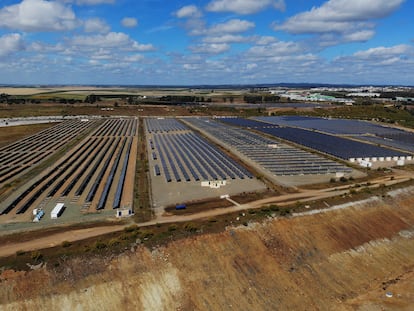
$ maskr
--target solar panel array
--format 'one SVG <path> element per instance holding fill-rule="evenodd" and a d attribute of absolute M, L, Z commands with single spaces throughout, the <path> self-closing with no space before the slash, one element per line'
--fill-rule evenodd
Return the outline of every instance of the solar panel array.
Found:
<path fill-rule="evenodd" d="M 136 134 L 137 126 L 137 120 L 127 119 L 128 120 L 111 119 L 105 121 L 100 127 L 70 153 L 67 157 L 63 159 L 54 167 L 35 181 L 22 193 L 3 209 L 0 214 L 6 214 L 16 208 L 16 214 L 22 214 L 34 204 L 40 205 L 45 204 L 52 199 L 65 201 L 68 196 L 71 203 L 78 202 L 83 206 L 96 202 L 96 209 L 103 209 L 108 205 L 113 208 L 120 207 L 121 198 L 125 182 L 125 177 L 130 155 L 133 138 Z M 111 197 L 111 203 L 107 202 Z"/>
<path fill-rule="evenodd" d="M 184 130 L 188 130 L 188 128 L 183 124 L 172 118 L 149 118 L 145 119 L 146 130 L 148 133 L 167 132 Z"/>
<path fill-rule="evenodd" d="M 236 150 L 251 161 L 262 167 L 274 175 L 282 176 L 287 175 L 333 174 L 339 172 L 351 172 L 351 169 L 341 164 L 291 146 L 281 143 L 276 140 L 267 138 L 247 130 L 229 126 L 211 119 L 203 118 L 190 118 L 185 120 L 192 125 L 213 136 L 230 148 Z M 251 126 L 256 125 L 250 122 L 247 123 Z M 246 124 L 245 120 L 241 121 Z"/>
<path fill-rule="evenodd" d="M 270 117 L 257 117 L 254 119 L 264 122 L 281 126 L 296 127 L 307 129 L 315 130 L 327 133 L 347 135 L 355 135 L 368 133 L 383 134 L 393 133 L 397 130 L 390 128 L 375 124 L 365 121 L 349 119 L 331 119 L 315 117 L 299 116 L 274 116 Z"/>
<path fill-rule="evenodd" d="M 258 117 L 254 119 L 278 126 L 297 127 L 310 130 L 314 130 L 335 135 L 353 136 L 359 140 L 370 142 L 403 150 L 414 152 L 414 133 L 405 131 L 400 129 L 393 128 L 371 123 L 367 121 L 342 119 L 330 119 L 314 117 L 294 116 L 280 116 L 276 117 Z"/>
<path fill-rule="evenodd" d="M 19 174 L 27 170 L 37 164 L 41 162 L 56 151 L 85 130 L 97 124 L 95 121 L 86 122 L 82 122 L 78 120 L 69 120 L 71 121 L 66 121 L 28 137 L 9 145 L 0 148 L 0 184 L 4 182 L 9 182 Z"/>
<path fill-rule="evenodd" d="M 258 121 L 251 120 L 248 122 L 252 123 L 256 122 L 255 129 L 262 132 L 312 149 L 346 160 L 353 158 L 392 157 L 404 157 L 409 155 L 409 154 L 374 145 L 352 140 L 339 136 L 330 135 L 323 133 L 292 127 L 269 126 L 269 124 Z M 235 118 L 223 118 L 222 121 L 228 123 L 241 126 L 245 123 L 245 119 Z"/>
<path fill-rule="evenodd" d="M 150 160 L 154 162 L 154 176 L 164 176 L 165 182 L 189 182 L 215 180 L 238 179 L 253 178 L 252 174 L 246 169 L 199 135 L 190 130 L 187 126 L 175 119 L 146 119 L 148 142 L 151 156 Z"/>
<path fill-rule="evenodd" d="M 364 140 L 370 142 L 395 148 L 408 151 L 414 153 L 414 133 L 405 133 L 392 134 L 376 135 L 364 135 L 358 136 L 358 139 Z"/>

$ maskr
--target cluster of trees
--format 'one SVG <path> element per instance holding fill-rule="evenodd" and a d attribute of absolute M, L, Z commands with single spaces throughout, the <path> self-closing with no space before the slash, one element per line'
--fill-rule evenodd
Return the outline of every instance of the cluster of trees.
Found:
<path fill-rule="evenodd" d="M 169 95 L 167 96 L 162 96 L 160 99 L 160 101 L 166 102 L 179 103 L 186 103 L 205 102 L 211 102 L 211 98 L 208 98 L 206 101 L 205 98 L 203 96 L 199 97 L 195 96 L 177 95 Z"/>
<path fill-rule="evenodd" d="M 381 93 L 380 97 L 383 98 L 397 99 L 395 98 L 397 97 L 414 97 L 414 92 L 402 91 L 394 91 L 392 92 L 385 92 Z"/>
<path fill-rule="evenodd" d="M 1 93 L 3 94 L 0 94 L 0 103 L 15 104 L 22 104 L 26 103 L 26 99 L 23 98 L 13 97 L 5 93 Z"/>
<path fill-rule="evenodd" d="M 251 104 L 261 103 L 278 102 L 280 99 L 280 97 L 276 95 L 245 95 L 244 98 L 243 98 L 246 103 L 253 103 Z"/>

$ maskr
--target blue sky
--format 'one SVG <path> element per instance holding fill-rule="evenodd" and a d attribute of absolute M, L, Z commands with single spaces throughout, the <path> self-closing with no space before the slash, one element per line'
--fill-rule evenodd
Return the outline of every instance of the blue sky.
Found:
<path fill-rule="evenodd" d="M 395 84 L 414 85 L 414 1 L 410 0 L 200 0 L 178 1 L 144 0 L 0 0 L 0 84 L 128 84 L 163 85 L 279 83 L 288 82 L 370 84 Z"/>

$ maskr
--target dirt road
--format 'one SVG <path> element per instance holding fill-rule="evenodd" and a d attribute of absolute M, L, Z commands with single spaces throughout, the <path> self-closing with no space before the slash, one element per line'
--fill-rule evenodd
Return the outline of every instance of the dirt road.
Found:
<path fill-rule="evenodd" d="M 289 194 L 276 196 L 226 208 L 210 210 L 190 215 L 172 215 L 158 214 L 154 220 L 138 224 L 138 226 L 143 227 L 159 224 L 183 222 L 218 216 L 245 210 L 257 208 L 270 204 L 278 204 L 279 206 L 288 205 L 299 201 L 303 202 L 310 201 L 319 200 L 341 195 L 347 193 L 356 184 L 347 185 L 317 190 L 302 190 L 298 193 Z M 30 241 L 10 244 L 0 245 L 0 257 L 10 256 L 14 254 L 18 251 L 31 251 L 44 248 L 52 247 L 60 244 L 64 241 L 75 241 L 85 239 L 123 230 L 125 226 L 117 225 L 112 226 L 96 227 L 85 229 L 70 230 L 65 232 L 50 235 Z M 382 185 L 388 186 L 410 180 L 413 176 L 413 173 L 402 171 L 395 171 L 392 178 L 389 176 L 378 178 L 370 181 L 369 188 L 376 188 Z"/>
<path fill-rule="evenodd" d="M 52 247 L 62 244 L 63 241 L 67 241 L 71 242 L 98 236 L 101 235 L 112 232 L 121 231 L 125 226 L 118 225 L 116 226 L 112 226 L 96 227 L 85 229 L 72 230 L 51 235 L 19 243 L 10 243 L 0 246 L 0 257 L 10 256 L 14 254 L 18 251 L 32 251 L 34 250 Z"/>

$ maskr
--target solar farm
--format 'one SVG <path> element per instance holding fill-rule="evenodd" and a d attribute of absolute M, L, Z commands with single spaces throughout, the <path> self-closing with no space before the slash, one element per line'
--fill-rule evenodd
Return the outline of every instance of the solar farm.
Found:
<path fill-rule="evenodd" d="M 352 169 L 344 165 L 320 156 L 286 144 L 274 139 L 270 139 L 246 129 L 242 129 L 219 122 L 216 120 L 225 120 L 240 121 L 240 124 L 251 126 L 259 122 L 251 120 L 231 118 L 227 119 L 186 118 L 185 121 L 200 130 L 218 143 L 230 149 L 246 162 L 252 165 L 260 172 L 276 182 L 283 184 L 296 185 L 310 183 L 316 180 L 327 179 L 334 177 L 352 173 Z"/>
<path fill-rule="evenodd" d="M 3 148 L 1 152 L 17 153 L 29 142 L 32 149 L 23 148 L 27 158 L 31 158 L 38 154 L 43 145 L 47 150 L 46 155 L 58 151 L 57 146 L 65 144 L 79 135 L 86 129 L 96 128 L 69 151 L 53 166 L 43 170 L 41 174 L 33 178 L 12 195 L 2 202 L 0 208 L 0 218 L 8 222 L 16 222 L 30 220 L 33 214 L 32 209 L 37 208 L 48 214 L 57 203 L 64 203 L 66 209 L 61 219 L 77 218 L 83 213 L 102 211 L 112 211 L 124 207 L 132 208 L 133 186 L 136 154 L 137 119 L 109 119 L 104 121 L 100 120 L 67 121 L 15 144 Z M 6 160 L 11 169 L 15 161 Z"/>
<path fill-rule="evenodd" d="M 149 204 L 156 214 L 161 215 L 166 207 L 237 195 L 243 193 L 254 193 L 269 190 L 260 177 L 265 176 L 268 181 L 288 187 L 327 182 L 333 178 L 348 177 L 360 177 L 365 174 L 355 166 L 360 161 L 369 161 L 391 166 L 401 162 L 412 163 L 414 133 L 357 120 L 341 120 L 291 116 L 293 117 L 263 117 L 252 119 L 233 117 L 180 117 L 109 118 L 77 119 L 66 120 L 38 133 L 1 148 L 0 153 L 0 186 L 3 192 L 0 207 L 0 222 L 7 224 L 32 221 L 34 215 L 33 210 L 41 210 L 43 214 L 54 213 L 53 219 L 42 220 L 45 224 L 114 216 L 116 211 L 133 211 L 137 177 L 144 181 L 142 175 L 137 175 L 136 163 L 141 163 L 149 190 Z M 7 188 L 20 181 L 16 190 L 7 194 Z M 34 168 L 38 168 L 35 174 L 31 173 Z"/>
<path fill-rule="evenodd" d="M 4 147 L 0 149 L 0 185 L 4 183 L 9 183 L 34 165 L 38 164 L 79 134 L 97 124 L 94 122 L 82 122 L 78 120 L 72 120 L 70 121 L 64 122 L 26 138 Z"/>
<path fill-rule="evenodd" d="M 328 119 L 312 117 L 298 116 L 285 116 L 281 117 L 259 117 L 255 119 L 266 124 L 257 123 L 256 126 L 264 129 L 263 132 L 303 145 L 340 158 L 353 161 L 358 158 L 369 158 L 368 160 L 379 161 L 390 160 L 395 161 L 399 159 L 411 160 L 414 149 L 414 132 L 410 132 L 395 128 L 387 127 L 365 121 L 341 119 Z M 272 130 L 267 130 L 265 125 L 275 125 Z"/>
<path fill-rule="evenodd" d="M 154 207 L 160 207 L 172 204 L 211 197 L 217 198 L 221 195 L 238 193 L 246 191 L 256 191 L 265 189 L 264 185 L 253 178 L 253 174 L 204 138 L 176 119 L 147 118 L 145 122 L 147 134 L 147 145 L 151 175 L 152 192 Z"/>

